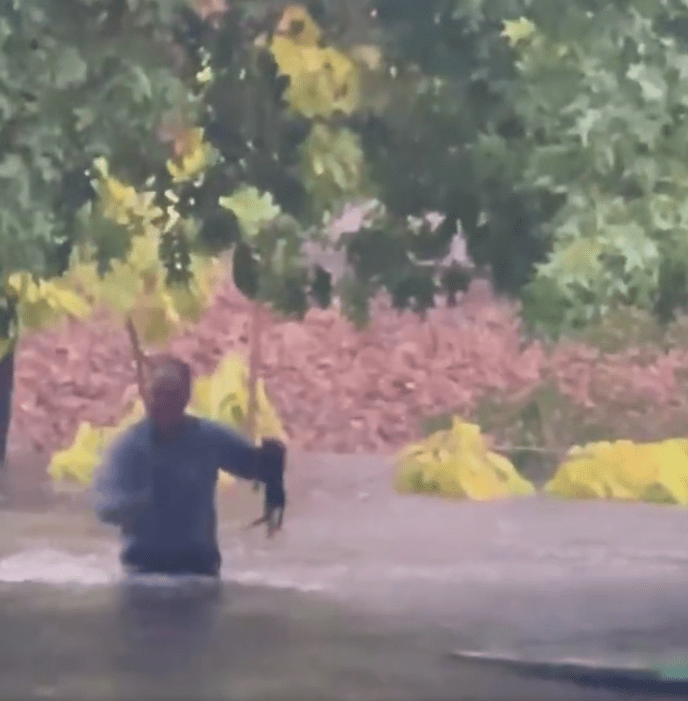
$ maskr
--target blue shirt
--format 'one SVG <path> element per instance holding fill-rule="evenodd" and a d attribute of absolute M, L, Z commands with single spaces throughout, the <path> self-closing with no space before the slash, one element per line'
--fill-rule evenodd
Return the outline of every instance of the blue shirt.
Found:
<path fill-rule="evenodd" d="M 250 442 L 228 427 L 202 418 L 186 416 L 182 430 L 173 437 L 161 442 L 156 436 L 153 424 L 147 418 L 132 426 L 115 441 L 95 479 L 96 511 L 102 521 L 120 526 L 126 551 L 133 548 L 156 552 L 217 551 L 217 525 L 215 495 L 219 468 L 243 479 L 254 479 L 255 448 Z"/>

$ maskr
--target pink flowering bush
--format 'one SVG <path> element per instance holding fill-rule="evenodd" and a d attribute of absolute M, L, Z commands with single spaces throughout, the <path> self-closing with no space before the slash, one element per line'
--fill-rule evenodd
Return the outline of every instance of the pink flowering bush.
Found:
<path fill-rule="evenodd" d="M 422 320 L 410 313 L 397 314 L 381 299 L 376 305 L 370 327 L 358 331 L 336 309 L 311 311 L 302 324 L 272 317 L 265 330 L 261 374 L 293 444 L 308 450 L 347 452 L 392 452 L 419 437 L 431 418 L 456 413 L 477 419 L 497 444 L 543 447 L 554 452 L 589 439 L 625 437 L 647 440 L 683 434 L 688 423 L 688 392 L 686 386 L 688 347 L 666 334 L 645 340 L 628 335 L 629 345 L 624 348 L 625 331 L 616 332 L 617 350 L 604 350 L 604 344 L 581 338 L 551 344 L 528 336 L 520 322 L 516 305 L 490 296 L 472 300 L 470 295 L 455 308 L 435 308 Z M 104 311 L 86 323 L 74 322 L 23 337 L 18 352 L 13 430 L 29 437 L 36 447 L 49 452 L 69 445 L 81 420 L 109 426 L 119 420 L 136 393 L 134 366 L 125 330 Z M 226 284 L 200 322 L 184 331 L 171 343 L 171 350 L 192 364 L 196 373 L 211 372 L 221 357 L 232 351 L 248 352 L 251 306 L 230 284 Z"/>

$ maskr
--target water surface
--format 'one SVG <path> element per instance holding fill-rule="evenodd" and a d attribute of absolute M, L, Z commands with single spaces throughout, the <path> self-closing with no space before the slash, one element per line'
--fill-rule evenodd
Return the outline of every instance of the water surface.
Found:
<path fill-rule="evenodd" d="M 325 701 L 574 701 L 662 697 L 581 688 L 569 683 L 523 678 L 511 672 L 455 661 L 450 654 L 456 647 L 556 654 L 633 654 L 688 648 L 688 549 L 684 535 L 688 521 L 685 512 L 655 508 L 565 504 L 538 501 L 498 504 L 449 503 L 420 498 L 401 498 L 391 493 L 389 469 L 378 462 L 342 466 L 340 457 L 330 465 L 315 463 L 288 485 L 291 501 L 283 534 L 267 542 L 263 533 L 240 530 L 261 508 L 252 492 L 221 502 L 221 539 L 225 564 L 220 588 L 194 581 L 172 588 L 167 580 L 122 581 L 114 532 L 101 526 L 81 505 L 62 505 L 38 512 L 0 510 L 0 700 L 57 699 L 119 701 L 146 699 Z"/>

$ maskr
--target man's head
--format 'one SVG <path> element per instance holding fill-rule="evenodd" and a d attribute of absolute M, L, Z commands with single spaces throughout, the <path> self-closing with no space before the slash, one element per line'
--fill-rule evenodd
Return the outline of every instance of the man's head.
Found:
<path fill-rule="evenodd" d="M 191 394 L 191 372 L 188 364 L 172 356 L 162 355 L 149 359 L 146 377 L 146 385 L 144 389 L 144 398 L 147 414 L 160 431 L 165 432 L 176 429 L 181 423 Z"/>

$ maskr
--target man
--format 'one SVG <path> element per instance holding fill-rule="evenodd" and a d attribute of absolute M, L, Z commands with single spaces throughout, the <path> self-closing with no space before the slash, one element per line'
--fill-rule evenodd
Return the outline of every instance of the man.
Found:
<path fill-rule="evenodd" d="M 266 491 L 266 519 L 270 533 L 272 512 L 284 509 L 283 472 L 285 449 L 279 441 L 266 441 L 258 448 L 226 426 L 185 414 L 191 392 L 191 373 L 188 364 L 170 356 L 162 356 L 153 363 L 142 391 L 147 417 L 129 429 L 116 441 L 96 479 L 97 513 L 102 521 L 119 526 L 123 537 L 122 562 L 127 569 L 137 572 L 218 576 L 221 562 L 217 539 L 215 492 L 220 467 L 236 477 L 263 482 Z"/>

